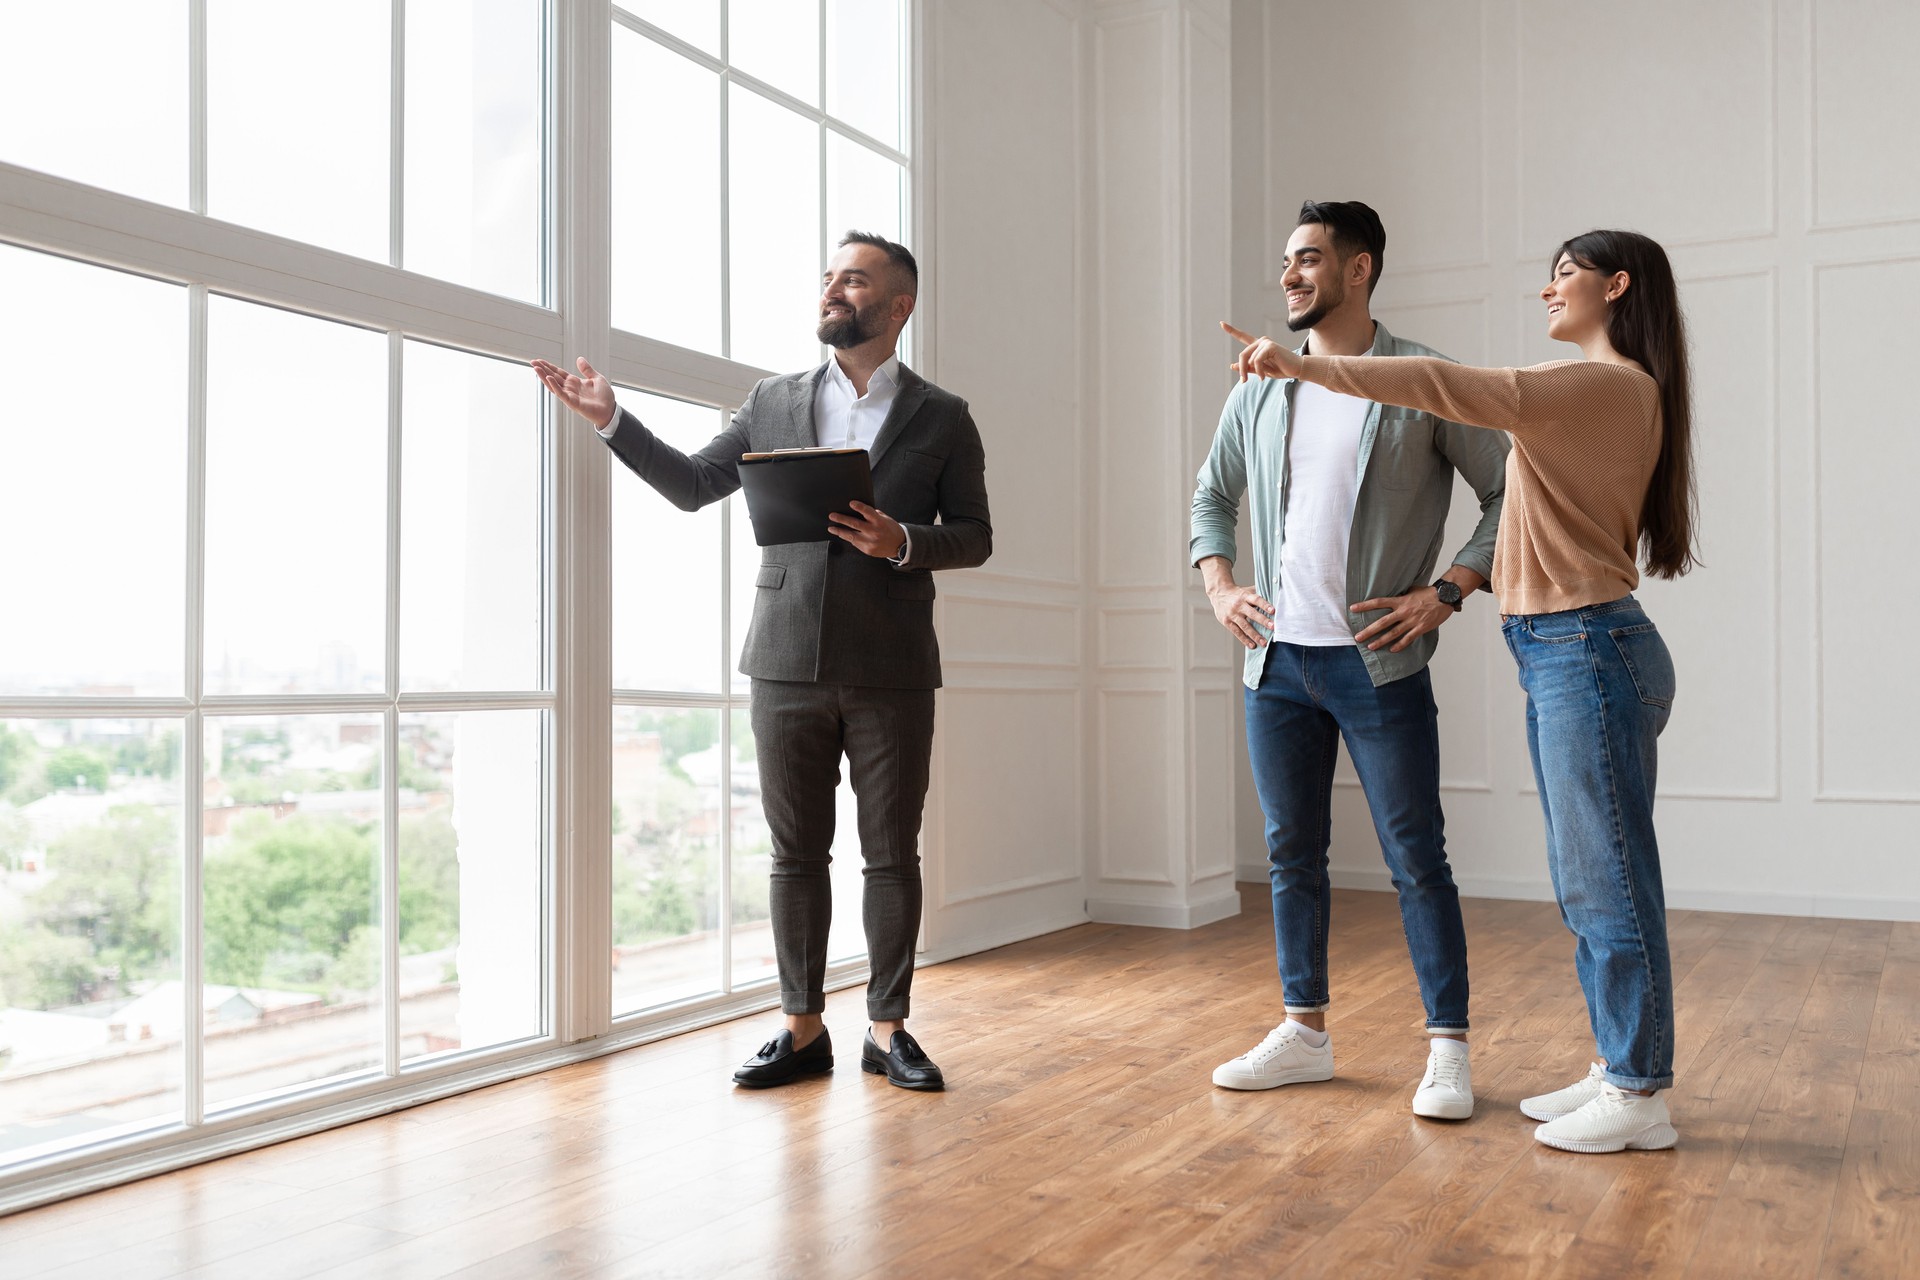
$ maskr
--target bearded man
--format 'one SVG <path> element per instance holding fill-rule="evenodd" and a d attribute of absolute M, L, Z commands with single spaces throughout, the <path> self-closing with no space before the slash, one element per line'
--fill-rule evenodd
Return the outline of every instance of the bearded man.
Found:
<path fill-rule="evenodd" d="M 978 566 L 992 554 L 983 444 L 964 400 L 920 378 L 898 360 L 895 346 L 917 300 L 917 264 L 908 249 L 877 235 L 849 231 L 825 273 L 816 335 L 833 353 L 812 371 L 765 378 L 754 387 L 720 436 L 691 456 L 670 447 L 616 403 L 610 383 L 581 358 L 577 376 L 543 360 L 531 362 L 545 386 L 597 429 L 620 460 L 678 508 L 692 511 L 736 491 L 742 454 L 800 447 L 862 447 L 869 453 L 876 506 L 855 502 L 817 541 L 765 546 L 740 670 L 752 679 L 750 709 L 765 811 L 773 841 L 770 902 L 785 1026 L 732 1077 L 742 1087 L 770 1087 L 829 1072 L 835 1059 L 822 1015 L 831 900 L 828 872 L 842 754 L 850 767 L 864 867 L 863 916 L 871 968 L 861 1068 L 908 1090 L 941 1090 L 945 1077 L 906 1029 L 922 898 L 918 848 L 941 669 L 933 623 L 934 571 Z"/>

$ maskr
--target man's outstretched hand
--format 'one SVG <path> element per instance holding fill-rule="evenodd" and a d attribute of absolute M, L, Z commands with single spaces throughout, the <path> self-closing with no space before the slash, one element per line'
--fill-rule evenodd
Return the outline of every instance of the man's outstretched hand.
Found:
<path fill-rule="evenodd" d="M 542 383 L 563 403 L 598 429 L 602 429 L 612 421 L 618 411 L 611 383 L 582 357 L 577 359 L 578 375 L 569 373 L 560 367 L 542 359 L 534 359 L 529 363 Z"/>

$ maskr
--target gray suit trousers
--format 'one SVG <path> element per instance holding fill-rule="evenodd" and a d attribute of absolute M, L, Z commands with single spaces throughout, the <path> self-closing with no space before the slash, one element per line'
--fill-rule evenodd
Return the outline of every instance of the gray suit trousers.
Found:
<path fill-rule="evenodd" d="M 835 825 L 840 759 L 845 754 L 856 799 L 864 878 L 863 917 L 871 968 L 866 1010 L 871 1021 L 908 1017 L 914 953 L 923 907 L 918 842 L 929 775 L 935 704 L 934 690 L 753 679 L 751 713 L 765 812 L 773 842 L 770 903 L 783 1013 L 816 1014 L 824 1011 L 824 982 L 832 905 L 828 870 Z"/>

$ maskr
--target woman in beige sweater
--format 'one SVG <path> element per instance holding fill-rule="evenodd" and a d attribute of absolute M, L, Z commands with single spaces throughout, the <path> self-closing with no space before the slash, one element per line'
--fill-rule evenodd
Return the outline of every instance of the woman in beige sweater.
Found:
<path fill-rule="evenodd" d="M 1520 369 L 1480 369 L 1422 357 L 1312 357 L 1223 325 L 1246 345 L 1234 367 L 1243 376 L 1298 378 L 1367 400 L 1422 409 L 1456 422 L 1510 432 L 1513 440 L 1491 584 L 1504 614 L 1503 632 L 1526 692 L 1529 745 L 1546 821 L 1548 860 L 1563 918 L 1577 938 L 1576 963 L 1600 1058 L 1581 1082 L 1521 1103 L 1543 1144 L 1583 1152 L 1665 1148 L 1677 1141 L 1662 1091 L 1671 1087 L 1675 1020 L 1661 873 L 1653 819 L 1658 738 L 1675 693 L 1674 669 L 1661 636 L 1633 596 L 1641 559 L 1654 576 L 1678 577 L 1694 565 L 1689 379 L 1682 319 L 1670 264 L 1658 243 L 1629 231 L 1594 231 L 1567 241 L 1555 255 L 1543 298 L 1549 337 L 1579 345 L 1583 358 Z"/>

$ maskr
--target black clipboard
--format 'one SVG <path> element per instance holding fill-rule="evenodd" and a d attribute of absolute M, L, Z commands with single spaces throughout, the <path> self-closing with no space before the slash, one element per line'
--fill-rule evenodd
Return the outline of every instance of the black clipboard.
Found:
<path fill-rule="evenodd" d="M 858 448 L 806 448 L 742 454 L 739 475 L 757 546 L 828 541 L 831 512 L 851 513 L 851 501 L 873 504 L 872 474 L 867 450 Z"/>

